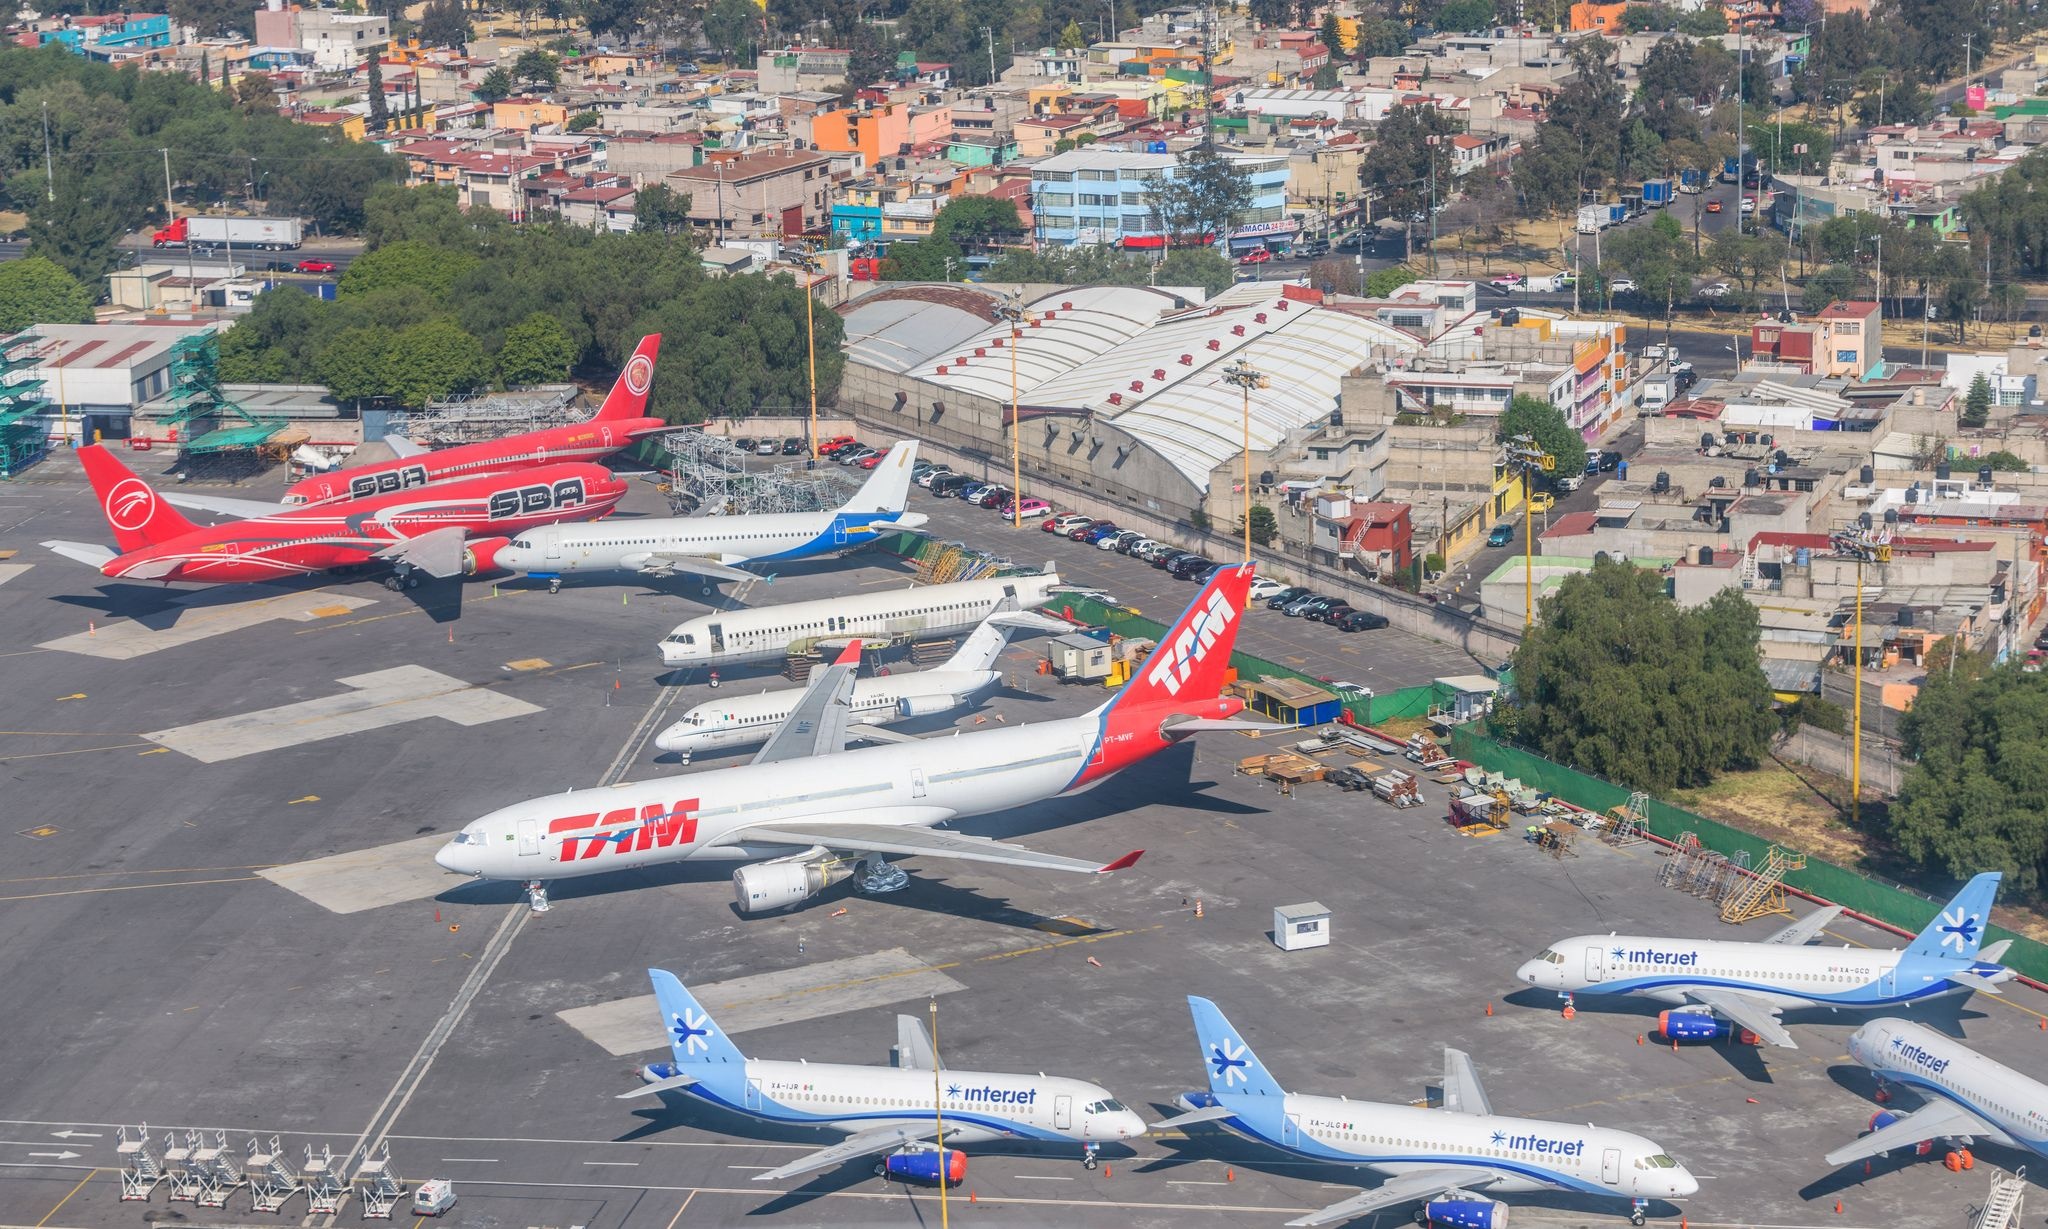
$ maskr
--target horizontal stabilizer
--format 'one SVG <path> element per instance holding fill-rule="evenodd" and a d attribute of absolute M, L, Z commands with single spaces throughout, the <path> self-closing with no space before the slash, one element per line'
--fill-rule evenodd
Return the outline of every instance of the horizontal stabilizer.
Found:
<path fill-rule="evenodd" d="M 165 501 L 176 506 L 245 519 L 255 519 L 279 515 L 288 510 L 288 505 L 227 497 L 175 492 L 160 495 Z"/>
<path fill-rule="evenodd" d="M 867 723 L 856 723 L 848 726 L 845 732 L 848 738 L 880 743 L 907 744 L 922 741 L 916 737 Z"/>
<path fill-rule="evenodd" d="M 40 544 L 60 556 L 91 566 L 97 570 L 119 557 L 115 551 L 100 544 L 82 543 L 59 540 L 48 540 Z"/>
<path fill-rule="evenodd" d="M 628 1099 L 642 1096 L 686 1089 L 698 1083 L 697 1077 L 685 1074 L 680 1074 L 646 1084 L 636 1089 L 616 1095 L 614 1099 Z"/>
<path fill-rule="evenodd" d="M 1162 737 L 1172 737 L 1209 732 L 1248 731 L 1275 732 L 1289 728 L 1270 721 L 1255 720 L 1242 718 L 1169 718 L 1161 724 L 1160 730 Z"/>
<path fill-rule="evenodd" d="M 407 458 L 424 454 L 431 450 L 407 437 L 397 434 L 387 434 L 380 439 L 392 452 L 397 458 Z"/>
<path fill-rule="evenodd" d="M 1230 1108 L 1218 1105 L 1206 1107 L 1176 1115 L 1151 1125 L 1150 1130 L 1158 1131 L 1182 1128 L 1186 1126 L 1209 1122 L 1219 1121 L 1232 1117 L 1234 1112 Z"/>
<path fill-rule="evenodd" d="M 2009 939 L 2003 939 L 1983 946 L 1979 952 L 1978 959 L 1985 962 L 2001 963 L 2014 940 Z"/>

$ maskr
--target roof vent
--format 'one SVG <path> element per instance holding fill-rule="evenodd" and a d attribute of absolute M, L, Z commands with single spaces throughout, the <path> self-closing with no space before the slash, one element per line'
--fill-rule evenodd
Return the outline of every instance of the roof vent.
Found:
<path fill-rule="evenodd" d="M 1211 338 L 1206 343 L 1207 349 L 1211 351 L 1220 351 L 1220 340 Z"/>
<path fill-rule="evenodd" d="M 1179 364 L 1186 366 L 1191 366 L 1193 362 L 1193 358 L 1191 354 L 1185 353 L 1179 357 Z"/>
<path fill-rule="evenodd" d="M 1130 391 L 1135 392 L 1141 392 L 1143 389 L 1143 380 L 1134 380 L 1130 382 Z"/>
<path fill-rule="evenodd" d="M 1162 381 L 1166 378 L 1166 373 L 1165 369 L 1154 369 L 1153 374 L 1153 380 Z"/>
<path fill-rule="evenodd" d="M 1232 335 L 1241 337 L 1245 335 L 1245 329 L 1243 325 L 1233 325 L 1231 331 Z"/>
<path fill-rule="evenodd" d="M 976 347 L 975 352 L 974 350 L 975 357 L 986 357 L 987 353 L 987 349 L 984 347 Z"/>
<path fill-rule="evenodd" d="M 1267 314 L 1263 312 L 1259 312 L 1254 314 L 1254 321 L 1263 325 L 1268 322 Z"/>
<path fill-rule="evenodd" d="M 1108 400 L 1111 405 L 1121 405 L 1122 401 L 1122 393 L 1112 393 L 1108 395 Z"/>
<path fill-rule="evenodd" d="M 1061 310 L 1072 311 L 1073 309 L 1073 303 L 1070 301 L 1063 301 L 1061 305 Z"/>
<path fill-rule="evenodd" d="M 948 365 L 942 364 L 936 368 L 936 374 L 942 376 L 947 374 L 949 369 Z"/>

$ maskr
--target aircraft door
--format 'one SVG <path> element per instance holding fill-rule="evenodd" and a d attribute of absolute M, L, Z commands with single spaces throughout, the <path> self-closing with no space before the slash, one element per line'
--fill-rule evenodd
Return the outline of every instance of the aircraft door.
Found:
<path fill-rule="evenodd" d="M 541 852 L 541 837 L 539 821 L 535 819 L 523 819 L 518 821 L 517 842 L 518 855 L 523 856 L 536 855 Z"/>
<path fill-rule="evenodd" d="M 1300 1131 L 1300 1121 L 1297 1113 L 1287 1112 L 1283 1118 L 1281 1142 L 1283 1146 L 1290 1147 L 1298 1146 Z"/>
<path fill-rule="evenodd" d="M 834 545 L 844 546 L 848 539 L 848 531 L 846 523 L 842 519 L 835 517 L 833 523 Z"/>
<path fill-rule="evenodd" d="M 762 1091 L 759 1079 L 754 1077 L 748 1077 L 744 1099 L 746 1109 L 752 1111 L 759 1111 L 762 1106 Z"/>
<path fill-rule="evenodd" d="M 1611 1186 L 1618 1186 L 1621 1181 L 1621 1150 L 1617 1148 L 1608 1148 L 1603 1151 L 1602 1168 L 1602 1181 Z"/>
<path fill-rule="evenodd" d="M 708 630 L 711 650 L 715 653 L 724 651 L 725 647 L 722 624 L 715 623 L 708 626 Z"/>
<path fill-rule="evenodd" d="M 1054 1129 L 1063 1131 L 1072 1129 L 1072 1095 L 1057 1095 L 1054 1102 Z"/>
<path fill-rule="evenodd" d="M 546 542 L 546 551 L 545 558 L 549 561 L 558 561 L 562 558 L 560 534 L 552 531 L 543 531 Z"/>
<path fill-rule="evenodd" d="M 926 797 L 927 789 L 925 774 L 923 768 L 914 768 L 911 772 L 911 797 L 916 798 Z"/>
<path fill-rule="evenodd" d="M 1893 967 L 1884 969 L 1879 978 L 1879 984 L 1881 995 L 1888 997 L 1895 995 L 1897 990 L 1897 968 Z"/>
<path fill-rule="evenodd" d="M 1597 983 L 1604 979 L 1604 950 L 1597 946 L 1588 946 L 1585 950 L 1585 975 L 1588 983 Z"/>

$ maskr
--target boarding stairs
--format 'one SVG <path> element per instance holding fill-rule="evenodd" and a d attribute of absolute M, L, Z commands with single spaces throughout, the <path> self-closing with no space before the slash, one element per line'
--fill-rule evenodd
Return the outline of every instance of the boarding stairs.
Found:
<path fill-rule="evenodd" d="M 1806 855 L 1774 844 L 1769 850 L 1764 866 L 1755 870 L 1728 895 L 1722 904 L 1721 921 L 1737 924 L 1776 914 L 1791 916 L 1792 911 L 1787 903 L 1783 879 L 1786 874 L 1806 867 Z"/>
<path fill-rule="evenodd" d="M 192 1161 L 192 1152 L 203 1142 L 196 1131 L 188 1131 L 182 1139 L 174 1132 L 166 1132 L 162 1152 L 163 1164 L 170 1187 L 170 1202 L 197 1202 L 201 1184 Z"/>
<path fill-rule="evenodd" d="M 365 1153 L 354 1174 L 355 1180 L 361 1186 L 362 1218 L 391 1220 L 395 1206 L 407 1197 L 409 1191 L 391 1169 L 388 1142 L 381 1142 L 375 1150 Z"/>
<path fill-rule="evenodd" d="M 164 1180 L 165 1174 L 162 1162 L 151 1149 L 149 1142 L 149 1130 L 146 1123 L 132 1130 L 126 1126 L 119 1127 L 116 1152 L 123 1166 L 120 1172 L 123 1201 L 148 1200 L 157 1184 Z"/>
<path fill-rule="evenodd" d="M 273 1135 L 266 1141 L 253 1137 L 248 1141 L 245 1171 L 255 1211 L 276 1214 L 304 1186 L 285 1158 L 279 1136 Z"/>
<path fill-rule="evenodd" d="M 223 1208 L 234 1192 L 247 1184 L 240 1156 L 228 1145 L 226 1131 L 216 1129 L 210 1143 L 202 1138 L 198 1139 L 189 1163 L 196 1172 L 199 1188 L 196 1202 L 200 1207 Z M 192 1136 L 199 1137 L 200 1132 L 192 1132 Z"/>
<path fill-rule="evenodd" d="M 338 1214 L 350 1194 L 348 1157 L 336 1158 L 327 1144 L 323 1143 L 317 1154 L 310 1144 L 305 1146 L 305 1159 L 301 1172 L 301 1180 L 307 1193 L 309 1211 L 315 1214 Z"/>
<path fill-rule="evenodd" d="M 2016 1229 L 2021 1223 L 2023 1197 L 2026 1186 L 2025 1171 L 2023 1167 L 2013 1173 L 1994 1172 L 1990 1193 L 1971 1229 Z"/>

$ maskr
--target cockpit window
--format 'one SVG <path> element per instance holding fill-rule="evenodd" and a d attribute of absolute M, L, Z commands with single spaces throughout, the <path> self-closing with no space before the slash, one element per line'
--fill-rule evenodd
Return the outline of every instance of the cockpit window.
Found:
<path fill-rule="evenodd" d="M 1124 1112 L 1126 1107 L 1114 1099 L 1107 1099 L 1091 1103 L 1084 1107 L 1084 1113 L 1093 1114 L 1119 1112 Z"/>
<path fill-rule="evenodd" d="M 1676 1168 L 1678 1164 L 1674 1159 L 1665 1154 L 1660 1153 L 1635 1160 L 1635 1167 L 1639 1169 L 1667 1169 Z"/>
<path fill-rule="evenodd" d="M 531 549 L 531 543 L 528 539 L 520 538 L 516 538 L 511 541 L 510 545 L 515 548 L 520 549 Z"/>
<path fill-rule="evenodd" d="M 455 833 L 450 842 L 457 845 L 482 844 L 482 839 L 480 835 L 473 838 L 471 833 L 467 831 Z"/>
<path fill-rule="evenodd" d="M 687 645 L 694 644 L 694 636 L 685 633 L 676 632 L 665 638 L 664 643 Z"/>
<path fill-rule="evenodd" d="M 1559 953 L 1550 949 L 1545 949 L 1535 959 L 1554 964 L 1563 964 L 1565 958 Z"/>

